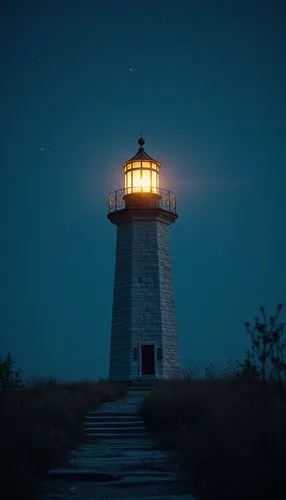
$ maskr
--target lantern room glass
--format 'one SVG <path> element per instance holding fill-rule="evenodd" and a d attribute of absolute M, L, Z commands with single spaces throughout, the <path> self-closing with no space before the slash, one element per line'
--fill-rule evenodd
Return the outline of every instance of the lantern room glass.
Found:
<path fill-rule="evenodd" d="M 157 194 L 159 186 L 159 166 L 155 162 L 147 161 L 134 161 L 126 164 L 124 168 L 125 188 L 127 194 L 140 193 L 153 193 Z"/>

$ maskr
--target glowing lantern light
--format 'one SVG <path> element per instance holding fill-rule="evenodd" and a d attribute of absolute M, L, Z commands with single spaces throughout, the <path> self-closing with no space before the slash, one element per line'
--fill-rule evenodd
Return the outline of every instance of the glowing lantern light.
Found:
<path fill-rule="evenodd" d="M 135 156 L 123 164 L 125 184 L 125 194 L 144 193 L 151 193 L 158 194 L 159 190 L 159 176 L 160 162 L 153 159 L 146 153 L 143 147 L 145 141 L 143 137 L 140 137 L 138 141 L 139 149 Z"/>

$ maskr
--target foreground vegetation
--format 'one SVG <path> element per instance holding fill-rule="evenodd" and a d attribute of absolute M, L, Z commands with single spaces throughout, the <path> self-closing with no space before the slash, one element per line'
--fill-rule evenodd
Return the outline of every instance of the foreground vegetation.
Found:
<path fill-rule="evenodd" d="M 243 364 L 234 366 L 223 373 L 217 373 L 212 369 L 208 369 L 206 378 L 200 380 L 193 375 L 188 375 L 183 379 L 159 381 L 141 406 L 141 413 L 149 430 L 155 434 L 161 447 L 177 451 L 192 493 L 200 500 L 236 500 L 258 498 L 281 499 L 281 493 L 286 487 L 285 469 L 286 457 L 286 402 L 285 365 L 283 361 L 283 351 L 285 344 L 282 343 L 283 323 L 277 323 L 282 306 L 278 305 L 275 317 L 266 318 L 265 308 L 259 308 L 263 316 L 261 322 L 256 316 L 253 328 L 247 321 L 245 325 L 252 342 Z"/>
<path fill-rule="evenodd" d="M 191 491 L 198 500 L 246 500 L 254 498 L 278 500 L 286 486 L 285 472 L 286 452 L 286 394 L 284 352 L 286 343 L 282 341 L 284 326 L 278 319 L 283 305 L 279 304 L 275 315 L 268 317 L 264 308 L 260 307 L 261 321 L 256 316 L 253 327 L 246 321 L 245 326 L 251 340 L 251 345 L 243 362 L 220 374 L 209 368 L 204 379 L 199 379 L 193 374 L 187 374 L 185 378 L 158 382 L 151 393 L 143 402 L 141 412 L 147 426 L 157 436 L 160 446 L 177 451 Z M 105 381 L 92 382 L 86 381 L 68 383 L 50 379 L 24 383 L 10 353 L 5 360 L 0 362 L 0 439 L 2 464 L 0 470 L 0 485 L 1 499 L 27 498 L 35 500 L 40 498 L 42 481 L 51 467 L 63 465 L 67 457 L 67 452 L 80 438 L 85 414 L 100 403 L 120 398 L 126 391 L 126 385 L 112 384 Z"/>
<path fill-rule="evenodd" d="M 200 500 L 209 499 L 232 500 L 256 498 L 280 499 L 279 487 L 285 490 L 286 484 L 285 472 L 286 454 L 286 395 L 285 388 L 280 394 L 270 388 L 265 401 L 264 390 L 258 382 L 250 386 L 241 381 L 224 380 L 219 377 L 207 380 L 194 380 L 190 379 L 159 382 L 142 405 L 141 412 L 147 426 L 157 437 L 161 447 L 178 451 L 181 458 L 181 465 L 189 481 L 190 491 Z"/>
<path fill-rule="evenodd" d="M 126 386 L 119 384 L 112 384 L 102 380 L 97 382 L 84 381 L 70 383 L 60 382 L 55 379 L 39 380 L 28 384 L 24 384 L 18 371 L 14 369 L 14 363 L 10 354 L 0 364 L 0 436 L 2 464 L 0 470 L 1 499 L 5 500 L 19 498 L 39 499 L 41 492 L 41 485 L 50 467 L 63 465 L 67 456 L 67 452 L 80 438 L 83 426 L 83 418 L 86 413 L 102 402 L 114 400 L 121 397 L 126 392 Z"/>

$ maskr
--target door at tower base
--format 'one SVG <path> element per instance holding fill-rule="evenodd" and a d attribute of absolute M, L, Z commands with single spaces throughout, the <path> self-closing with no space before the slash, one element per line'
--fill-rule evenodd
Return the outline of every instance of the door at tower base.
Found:
<path fill-rule="evenodd" d="M 145 344 L 141 345 L 141 374 L 142 376 L 147 375 L 155 375 L 155 346 L 152 344 Z"/>

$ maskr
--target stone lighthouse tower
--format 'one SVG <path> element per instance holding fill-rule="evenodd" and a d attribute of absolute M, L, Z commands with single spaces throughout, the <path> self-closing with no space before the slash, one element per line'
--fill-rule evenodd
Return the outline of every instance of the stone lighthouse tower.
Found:
<path fill-rule="evenodd" d="M 127 381 L 158 378 L 169 378 L 179 375 L 179 350 L 175 314 L 175 303 L 172 279 L 169 239 L 169 225 L 177 219 L 175 193 L 159 188 L 159 179 L 160 163 L 149 156 L 143 148 L 145 141 L 142 136 L 138 141 L 139 147 L 138 152 L 129 160 L 123 164 L 125 185 L 124 189 L 109 194 L 109 208 L 108 219 L 117 226 L 117 237 L 111 335 L 109 379 L 115 381 Z"/>

